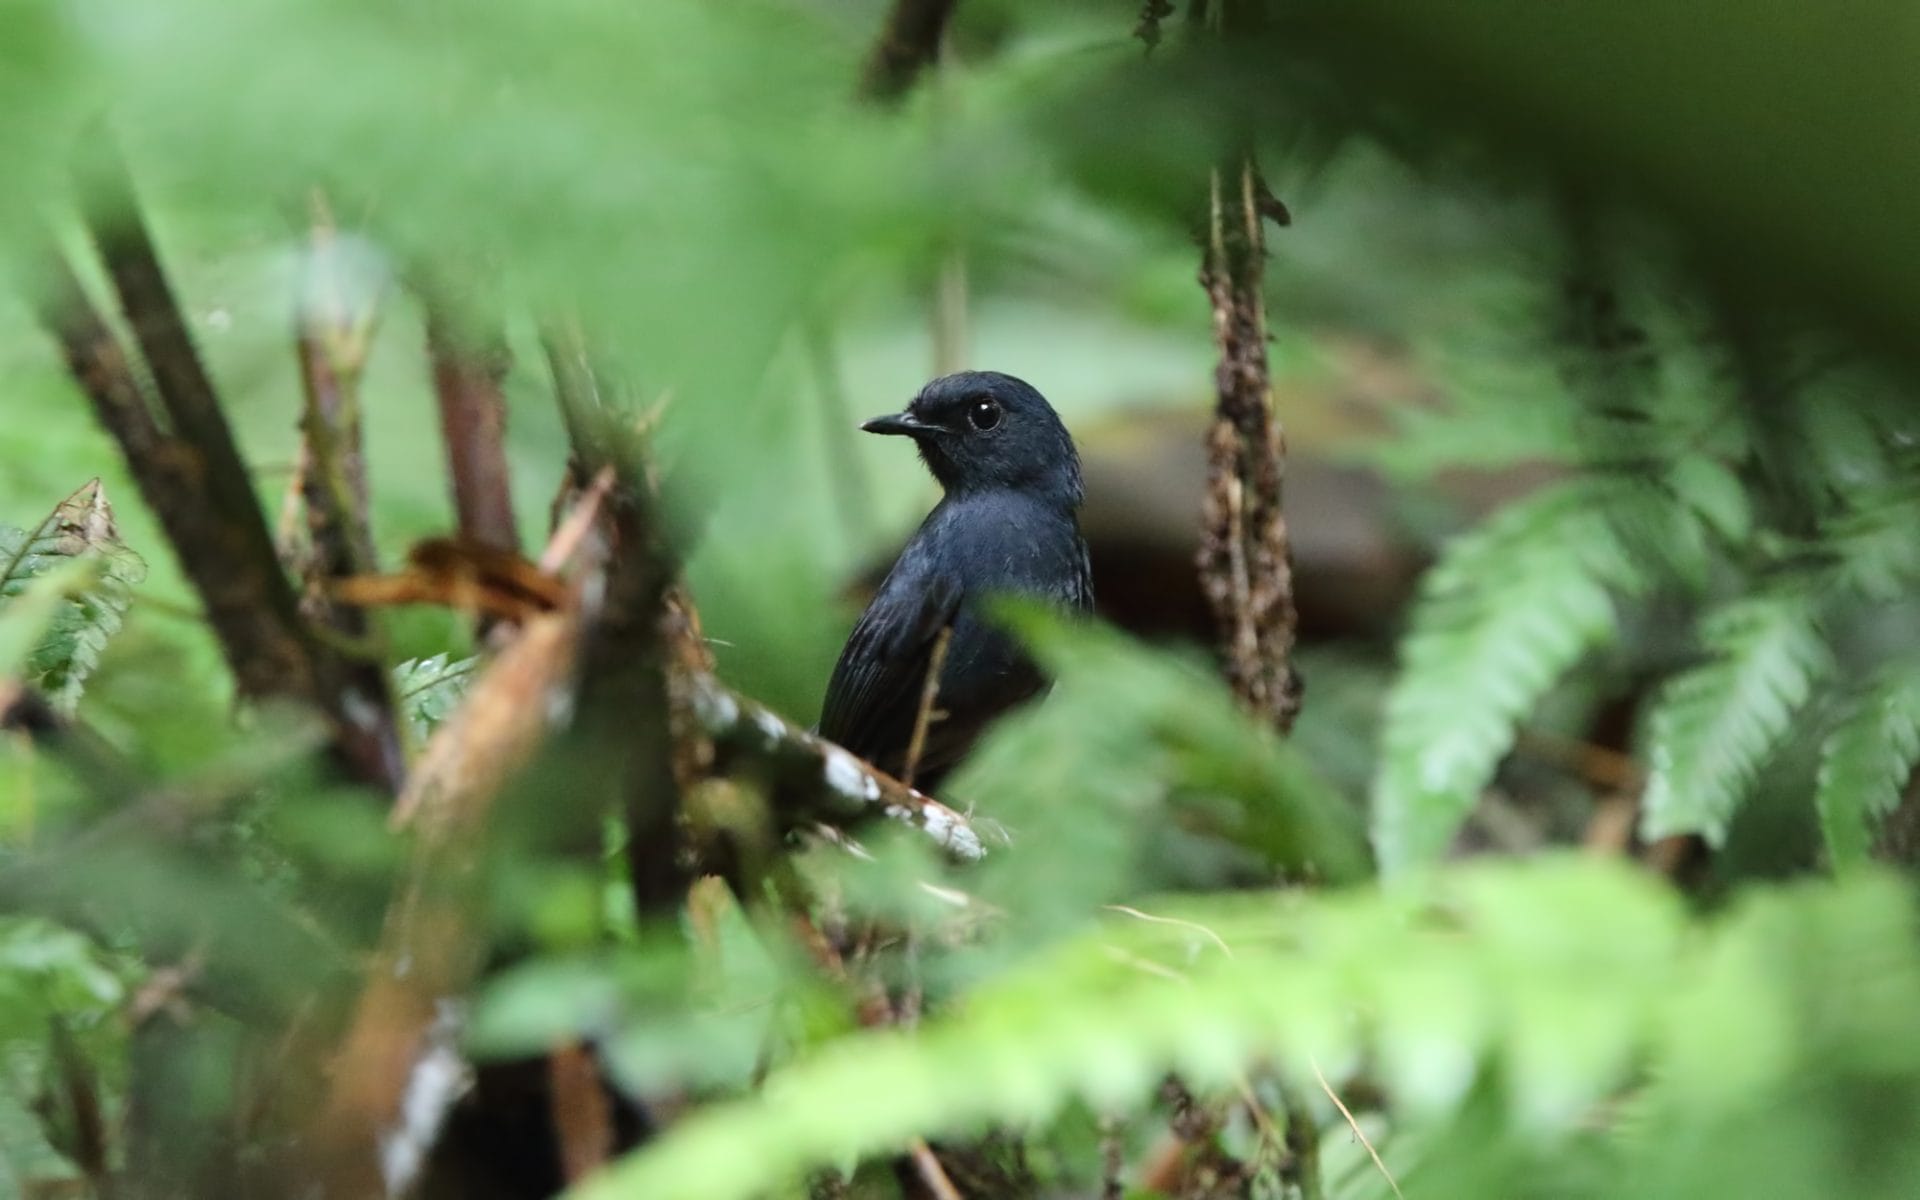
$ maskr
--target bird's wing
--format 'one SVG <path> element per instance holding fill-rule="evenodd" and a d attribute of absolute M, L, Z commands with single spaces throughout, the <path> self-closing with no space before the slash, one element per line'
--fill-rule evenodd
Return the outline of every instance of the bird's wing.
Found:
<path fill-rule="evenodd" d="M 829 683 L 819 726 L 820 735 L 889 770 L 898 771 L 902 764 L 886 760 L 901 757 L 910 738 L 934 644 L 942 628 L 954 622 L 963 594 L 957 582 L 930 571 L 898 570 L 890 576 L 852 631 Z"/>

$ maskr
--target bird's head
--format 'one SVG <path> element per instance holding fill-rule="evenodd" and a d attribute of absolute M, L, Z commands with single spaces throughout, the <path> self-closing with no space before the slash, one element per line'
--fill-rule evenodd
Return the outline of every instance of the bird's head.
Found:
<path fill-rule="evenodd" d="M 970 371 L 945 376 L 926 385 L 904 412 L 872 418 L 861 427 L 868 432 L 912 437 L 931 472 L 949 493 L 1004 488 L 1037 493 L 1069 507 L 1077 507 L 1082 499 L 1080 464 L 1070 435 L 1047 400 L 1027 382 L 998 372 Z"/>

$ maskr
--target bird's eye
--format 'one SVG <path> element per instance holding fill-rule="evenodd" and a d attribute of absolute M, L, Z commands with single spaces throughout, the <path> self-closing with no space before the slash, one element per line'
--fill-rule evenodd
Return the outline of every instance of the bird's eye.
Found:
<path fill-rule="evenodd" d="M 1002 411 L 1000 406 L 995 400 L 983 398 L 974 402 L 968 410 L 968 421 L 976 431 L 987 432 L 997 427 L 1002 418 Z"/>

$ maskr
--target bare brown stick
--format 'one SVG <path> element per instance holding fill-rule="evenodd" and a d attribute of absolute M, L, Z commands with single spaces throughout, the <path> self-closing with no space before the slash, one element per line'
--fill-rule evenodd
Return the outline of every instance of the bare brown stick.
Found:
<path fill-rule="evenodd" d="M 683 771 L 677 771 L 670 669 L 674 647 L 683 644 L 692 619 L 690 604 L 669 605 L 678 571 L 658 512 L 657 499 L 632 435 L 600 401 L 603 390 L 579 337 L 554 335 L 546 343 L 558 400 L 568 425 L 579 484 L 609 468 L 617 481 L 602 505 L 611 553 L 598 611 L 589 615 L 583 654 L 578 731 L 600 764 L 599 775 L 626 814 L 630 883 L 640 913 L 672 911 L 693 881 L 680 819 Z"/>
<path fill-rule="evenodd" d="M 296 321 L 296 342 L 304 395 L 299 479 L 309 538 L 304 564 L 307 612 L 353 645 L 365 645 L 378 628 L 367 611 L 328 592 L 331 582 L 377 570 L 361 422 L 359 385 L 379 310 L 371 299 L 356 310 L 348 300 L 332 223 L 323 200 L 316 198 L 304 293 Z M 368 719 L 397 734 L 396 708 L 386 667 L 380 655 L 360 654 L 340 659 L 344 687 L 372 704 Z"/>
<path fill-rule="evenodd" d="M 1272 409 L 1262 284 L 1265 251 L 1262 218 L 1266 190 L 1250 159 L 1239 161 L 1224 183 L 1220 170 L 1211 179 L 1207 234 L 1200 280 L 1211 302 L 1217 351 L 1215 419 L 1208 438 L 1209 478 L 1198 563 L 1202 586 L 1219 628 L 1228 679 L 1244 703 L 1286 732 L 1299 712 L 1300 690 L 1291 662 L 1297 624 L 1287 529 L 1281 505 L 1285 449 L 1284 435 Z"/>
<path fill-rule="evenodd" d="M 506 410 L 502 385 L 510 365 L 504 343 L 496 337 L 483 337 L 457 329 L 440 305 L 430 300 L 427 305 L 427 340 L 459 528 L 464 537 L 496 549 L 516 552 L 519 548 L 505 448 Z"/>
<path fill-rule="evenodd" d="M 111 1147 L 97 1079 L 94 1072 L 81 1053 L 65 1021 L 56 1013 L 51 1022 L 52 1061 L 65 1109 L 63 1115 L 71 1133 L 71 1145 L 67 1148 L 68 1156 L 85 1176 L 99 1200 L 111 1200 L 116 1192 L 110 1164 Z"/>
<path fill-rule="evenodd" d="M 295 329 L 305 399 L 302 486 L 318 569 L 329 579 L 377 570 L 371 526 L 369 493 L 361 431 L 359 385 L 378 312 L 372 303 L 352 312 L 340 279 L 336 235 L 322 202 L 317 202 L 307 261 L 307 279 Z M 347 620 L 354 633 L 364 632 L 364 621 Z"/>
<path fill-rule="evenodd" d="M 884 101 L 896 100 L 909 90 L 921 72 L 936 60 L 945 31 L 959 0 L 895 0 L 879 37 L 869 56 L 863 79 L 863 91 L 870 97 Z"/>

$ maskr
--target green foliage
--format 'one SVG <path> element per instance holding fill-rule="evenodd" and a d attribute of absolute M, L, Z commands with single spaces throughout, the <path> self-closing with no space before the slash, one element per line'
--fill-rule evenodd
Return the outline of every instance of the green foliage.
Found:
<path fill-rule="evenodd" d="M 1047 701 L 1000 723 L 947 790 L 961 803 L 973 803 L 1010 829 L 1019 843 L 1077 845 L 1084 853 L 1071 865 L 1034 854 L 991 855 L 978 885 L 996 902 L 1032 921 L 1045 912 L 1084 913 L 1093 904 L 1158 887 L 1174 887 L 1224 871 L 1269 881 L 1277 875 L 1345 882 L 1361 878 L 1370 866 L 1350 804 L 1297 751 L 1239 709 L 1217 673 L 1184 656 L 1148 648 L 1106 626 L 1068 622 L 1027 606 L 1008 606 L 1013 623 L 1057 682 Z"/>
<path fill-rule="evenodd" d="M 1833 664 L 1810 598 L 1796 592 L 1752 596 L 1708 616 L 1701 633 L 1712 660 L 1675 678 L 1660 697 L 1649 720 L 1650 771 L 1643 800 L 1643 834 L 1650 838 L 1697 832 L 1716 845 L 1722 842 L 1741 798 Z"/>
<path fill-rule="evenodd" d="M 1640 577 L 1607 520 L 1607 490 L 1582 482 L 1550 488 L 1505 510 L 1479 529 L 1453 542 L 1425 579 L 1411 629 L 1402 644 L 1402 667 L 1388 698 L 1382 757 L 1373 792 L 1373 836 L 1383 869 L 1394 872 L 1439 856 L 1469 814 L 1496 766 L 1512 746 L 1516 726 L 1554 682 L 1584 656 L 1614 639 L 1618 627 L 1611 591 L 1631 589 Z"/>
<path fill-rule="evenodd" d="M 76 1173 L 50 1139 L 48 1126 L 33 1113 L 47 1098 L 64 1098 L 59 1070 L 88 1072 L 90 1086 L 110 1091 L 119 1089 L 125 1070 L 121 1048 L 120 1009 L 138 975 L 132 964 L 105 955 L 87 939 L 46 919 L 0 915 L 0 1194 L 27 1194 L 27 1182 L 66 1178 Z M 64 1038 L 68 1048 L 65 1059 L 49 1052 L 51 1037 Z"/>
<path fill-rule="evenodd" d="M 1892 648 L 1920 575 L 1913 415 L 1899 400 L 1903 384 L 1797 342 L 1745 343 L 1701 316 L 1618 237 L 1603 258 L 1573 235 L 1560 291 L 1516 282 L 1481 324 L 1522 313 L 1529 319 L 1440 341 L 1428 354 L 1455 386 L 1478 387 L 1441 409 L 1414 409 L 1378 460 L 1411 479 L 1454 467 L 1556 462 L 1567 477 L 1507 506 L 1447 545 L 1424 583 L 1401 647 L 1402 670 L 1390 691 L 1373 794 L 1374 841 L 1389 871 L 1442 855 L 1532 716 L 1582 659 L 1606 661 L 1651 697 L 1640 712 L 1650 759 L 1641 830 L 1647 838 L 1690 832 L 1723 846 L 1769 761 L 1834 720 L 1836 684 Z M 1833 746 L 1848 763 L 1880 762 L 1868 775 L 1888 777 L 1867 800 L 1843 765 L 1833 766 L 1838 811 L 1883 811 L 1906 753 L 1897 726 L 1855 715 Z"/>
<path fill-rule="evenodd" d="M 880 1031 L 846 1038 L 774 1073 L 757 1097 L 708 1109 L 574 1194 L 583 1197 L 745 1197 L 782 1187 L 808 1168 L 900 1147 L 911 1135 L 965 1134 L 988 1122 L 1041 1123 L 1074 1096 L 1105 1112 L 1136 1106 L 1168 1069 L 1197 1086 L 1230 1087 L 1264 1065 L 1300 1081 L 1342 1072 L 1365 1057 L 1412 1125 L 1437 1124 L 1471 1105 L 1484 1072 L 1512 1123 L 1549 1145 L 1604 1117 L 1608 1096 L 1635 1084 L 1634 1117 L 1601 1139 L 1621 1178 L 1657 1176 L 1650 1165 L 1723 1122 L 1827 1081 L 1866 1082 L 1916 1095 L 1920 1062 L 1902 1031 L 1907 1006 L 1920 1002 L 1920 957 L 1912 950 L 1910 897 L 1883 878 L 1771 897 L 1695 925 L 1658 883 L 1617 867 L 1565 860 L 1452 872 L 1409 889 L 1337 895 L 1170 901 L 1153 908 L 1166 922 L 1116 918 L 973 993 L 967 1004 L 912 1035 Z M 1600 1185 L 1573 1194 L 1634 1196 L 1628 1187 Z M 1855 986 L 1869 989 L 1857 1004 L 1827 1001 Z M 1878 1058 L 1883 1038 L 1906 1047 L 1891 1058 Z"/>
<path fill-rule="evenodd" d="M 1877 820 L 1894 809 L 1920 756 L 1920 672 L 1911 661 L 1895 661 L 1851 697 L 1823 744 L 1816 798 L 1829 860 L 1836 871 L 1858 870 L 1867 860 Z"/>
<path fill-rule="evenodd" d="M 393 667 L 393 690 L 402 718 L 406 723 L 414 745 L 423 745 L 439 725 L 460 703 L 478 665 L 476 657 L 455 658 L 444 652 L 424 659 L 410 659 Z"/>
<path fill-rule="evenodd" d="M 87 678 L 98 665 L 109 640 L 120 630 L 134 588 L 145 576 L 145 563 L 120 541 L 112 511 L 97 479 L 64 500 L 33 529 L 0 527 L 0 613 L 8 613 L 29 650 L 19 654 L 0 650 L 0 670 L 11 671 L 16 663 L 24 663 L 24 677 L 41 690 L 55 708 L 70 713 L 78 703 Z M 16 602 L 23 611 L 9 612 Z M 36 580 L 49 581 L 35 589 Z"/>
<path fill-rule="evenodd" d="M 722 888 L 710 881 L 698 899 L 684 936 L 660 933 L 592 957 L 551 957 L 504 973 L 492 982 L 475 1014 L 468 1042 L 478 1054 L 493 1056 L 532 1054 L 567 1039 L 591 1039 L 601 1046 L 615 1081 L 632 1095 L 653 1095 L 689 1088 L 738 1094 L 771 1062 L 782 1061 L 813 1040 L 847 1031 L 848 1022 L 830 990 L 795 948 L 776 936 L 764 938 Z"/>

